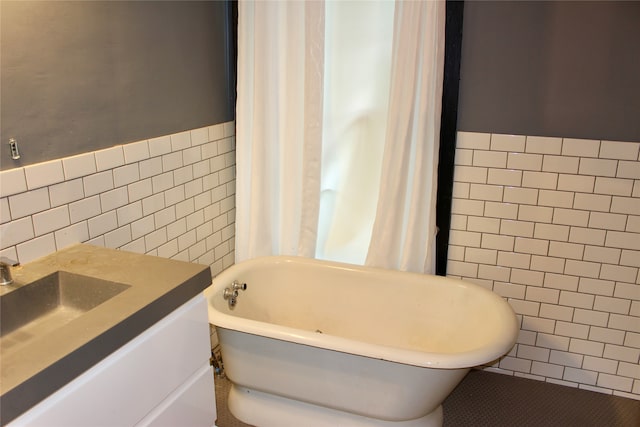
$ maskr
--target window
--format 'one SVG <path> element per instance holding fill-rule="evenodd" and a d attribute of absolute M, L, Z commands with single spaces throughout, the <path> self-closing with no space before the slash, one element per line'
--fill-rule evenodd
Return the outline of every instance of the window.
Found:
<path fill-rule="evenodd" d="M 325 58 L 322 173 L 319 223 L 316 258 L 361 264 L 365 261 L 376 211 L 386 129 L 393 35 L 394 12 L 395 4 L 391 1 L 369 1 L 365 2 L 327 2 L 325 8 Z"/>

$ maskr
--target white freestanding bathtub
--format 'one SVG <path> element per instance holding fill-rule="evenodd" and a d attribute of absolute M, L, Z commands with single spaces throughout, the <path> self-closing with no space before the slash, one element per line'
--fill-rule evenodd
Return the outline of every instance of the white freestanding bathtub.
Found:
<path fill-rule="evenodd" d="M 517 319 L 510 306 L 498 295 L 477 285 L 450 278 L 370 268 L 295 257 L 263 257 L 237 264 L 222 272 L 205 292 L 208 302 L 209 320 L 217 329 L 226 374 L 232 384 L 228 402 L 231 413 L 240 420 L 256 426 L 441 426 L 443 418 L 441 403 L 472 367 L 492 362 L 508 352 L 514 345 L 518 331 Z M 246 290 L 238 289 L 234 307 L 224 296 L 225 287 L 231 291 L 233 281 L 246 285 Z"/>

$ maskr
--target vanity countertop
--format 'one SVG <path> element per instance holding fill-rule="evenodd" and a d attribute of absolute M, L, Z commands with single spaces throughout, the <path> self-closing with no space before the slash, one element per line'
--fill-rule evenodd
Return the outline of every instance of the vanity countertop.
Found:
<path fill-rule="evenodd" d="M 21 286 L 58 271 L 63 271 L 119 283 L 129 286 L 126 290 L 61 327 L 26 344 L 15 348 L 0 348 L 0 424 L 4 425 L 59 389 L 93 366 L 202 291 L 211 284 L 211 273 L 208 266 L 109 249 L 83 244 L 78 244 L 22 266 L 12 268 L 14 283 L 0 287 L 0 295 L 5 294 Z"/>

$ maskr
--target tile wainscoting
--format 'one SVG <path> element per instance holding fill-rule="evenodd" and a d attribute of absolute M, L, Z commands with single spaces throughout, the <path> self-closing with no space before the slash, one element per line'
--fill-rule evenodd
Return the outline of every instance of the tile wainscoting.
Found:
<path fill-rule="evenodd" d="M 517 344 L 507 356 L 486 369 L 640 400 L 640 143 L 458 132 L 457 140 L 448 267 L 448 274 L 475 282 L 496 292 L 508 300 L 520 319 L 521 329 Z"/>
<path fill-rule="evenodd" d="M 235 189 L 235 122 L 228 122 L 216 125 L 118 146 L 107 149 L 0 172 L 0 255 L 24 264 L 75 243 L 84 242 L 95 245 L 209 265 L 215 275 L 234 262 Z"/>

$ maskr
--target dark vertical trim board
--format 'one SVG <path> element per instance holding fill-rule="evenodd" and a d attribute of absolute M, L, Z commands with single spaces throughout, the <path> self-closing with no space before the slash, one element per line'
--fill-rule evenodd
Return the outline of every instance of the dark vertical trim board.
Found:
<path fill-rule="evenodd" d="M 237 97 L 237 61 L 238 39 L 237 31 L 238 31 L 238 0 L 227 0 L 226 4 L 227 18 L 225 22 L 227 27 L 225 33 L 227 40 L 226 46 L 227 48 L 227 53 L 226 58 L 229 78 L 228 85 L 228 94 L 229 110 L 232 114 L 232 115 L 235 120 L 235 112 Z"/>
<path fill-rule="evenodd" d="M 436 239 L 436 274 L 444 276 L 446 272 L 451 218 L 451 209 L 457 124 L 458 102 L 460 71 L 464 1 L 448 1 L 446 3 L 445 52 L 443 89 L 439 155 L 436 212 L 436 224 L 439 230 Z"/>

